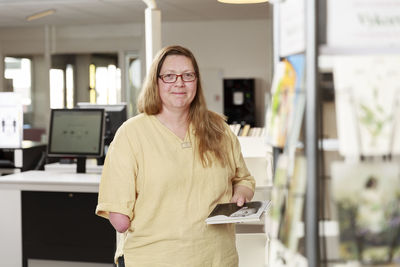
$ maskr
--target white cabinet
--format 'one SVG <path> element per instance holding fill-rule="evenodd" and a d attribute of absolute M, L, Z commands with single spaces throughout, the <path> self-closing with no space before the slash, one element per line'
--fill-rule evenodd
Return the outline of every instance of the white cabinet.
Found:
<path fill-rule="evenodd" d="M 258 188 L 272 187 L 272 147 L 267 144 L 264 137 L 238 137 L 240 143 L 243 156 L 250 173 L 255 177 L 257 189 Z"/>
<path fill-rule="evenodd" d="M 253 200 L 256 201 L 270 199 L 270 192 L 272 185 L 272 147 L 268 145 L 263 137 L 238 137 L 241 146 L 243 157 L 250 172 L 254 177 L 256 181 L 256 188 Z M 239 257 L 239 267 L 264 267 L 268 266 L 268 256 L 269 238 L 266 227 L 266 215 L 261 222 L 236 225 L 237 232 L 236 237 L 236 241 Z"/>
<path fill-rule="evenodd" d="M 239 256 L 239 267 L 266 267 L 268 262 L 267 252 L 268 244 L 268 236 L 264 233 L 245 233 L 241 234 L 236 234 L 236 243 Z"/>
<path fill-rule="evenodd" d="M 2 216 L 1 215 L 0 240 L 0 266 L 7 266 L 14 267 L 22 266 L 22 252 L 21 247 L 22 247 L 21 216 L 21 206 L 20 191 L 16 189 L 3 190 L 0 183 L 0 209 Z"/>

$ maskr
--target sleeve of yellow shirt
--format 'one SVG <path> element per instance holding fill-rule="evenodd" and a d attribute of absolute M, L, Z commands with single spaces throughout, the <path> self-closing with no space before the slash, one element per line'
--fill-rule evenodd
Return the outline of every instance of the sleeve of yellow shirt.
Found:
<path fill-rule="evenodd" d="M 241 185 L 245 186 L 249 188 L 254 192 L 255 190 L 255 180 L 253 176 L 249 172 L 242 155 L 240 143 L 236 135 L 234 135 L 229 129 L 230 133 L 230 136 L 232 140 L 232 145 L 234 160 L 236 168 L 235 176 L 232 180 L 232 184 L 233 186 L 237 185 Z"/>
<path fill-rule="evenodd" d="M 115 212 L 127 215 L 132 221 L 133 215 L 133 208 L 135 201 L 136 193 L 137 162 L 132 147 L 137 145 L 131 143 L 133 139 L 128 137 L 128 129 L 127 125 L 123 125 L 117 132 L 112 143 L 108 149 L 102 173 L 99 190 L 98 203 L 96 210 L 97 215 L 107 218 L 109 217 L 109 212 Z"/>

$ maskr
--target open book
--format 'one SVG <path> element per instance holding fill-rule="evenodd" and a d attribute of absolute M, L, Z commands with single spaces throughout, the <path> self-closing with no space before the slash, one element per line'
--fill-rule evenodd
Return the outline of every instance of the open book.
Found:
<path fill-rule="evenodd" d="M 242 207 L 238 207 L 236 203 L 225 203 L 219 204 L 215 207 L 206 220 L 206 224 L 215 224 L 234 223 L 249 222 L 260 221 L 261 215 L 270 208 L 271 201 L 254 201 L 245 203 Z"/>

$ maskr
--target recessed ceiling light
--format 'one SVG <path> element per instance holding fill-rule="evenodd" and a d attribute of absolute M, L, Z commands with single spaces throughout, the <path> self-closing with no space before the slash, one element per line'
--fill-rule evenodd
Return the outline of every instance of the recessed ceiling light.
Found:
<path fill-rule="evenodd" d="M 54 9 L 50 9 L 48 10 L 42 11 L 34 14 L 27 17 L 26 18 L 27 21 L 31 21 L 37 19 L 50 15 L 54 14 L 57 11 Z"/>

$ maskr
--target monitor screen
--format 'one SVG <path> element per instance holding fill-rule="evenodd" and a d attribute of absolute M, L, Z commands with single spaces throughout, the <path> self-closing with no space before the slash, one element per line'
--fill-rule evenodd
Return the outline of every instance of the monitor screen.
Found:
<path fill-rule="evenodd" d="M 49 156 L 61 157 L 65 157 L 69 156 L 74 157 L 101 157 L 103 153 L 104 117 L 104 109 L 52 109 L 51 114 L 49 134 L 48 153 Z"/>
<path fill-rule="evenodd" d="M 80 108 L 90 109 L 92 108 L 99 109 L 101 108 L 105 110 L 105 128 L 104 143 L 107 147 L 111 143 L 113 139 L 115 134 L 120 126 L 127 120 L 127 107 L 126 103 L 112 104 L 94 104 L 83 102 L 79 102 L 81 103 L 77 103 L 77 107 Z"/>

